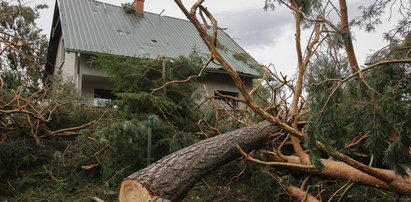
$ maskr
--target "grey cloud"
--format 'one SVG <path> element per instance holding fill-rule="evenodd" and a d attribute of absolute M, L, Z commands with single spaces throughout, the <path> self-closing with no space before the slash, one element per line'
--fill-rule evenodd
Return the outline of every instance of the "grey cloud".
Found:
<path fill-rule="evenodd" d="M 293 18 L 289 11 L 282 9 L 278 9 L 274 11 L 265 11 L 261 8 L 255 7 L 242 10 L 233 10 L 216 13 L 215 16 L 219 23 L 219 27 L 229 28 L 225 31 L 241 45 L 254 48 L 269 45 L 274 45 L 283 32 L 292 26 Z"/>

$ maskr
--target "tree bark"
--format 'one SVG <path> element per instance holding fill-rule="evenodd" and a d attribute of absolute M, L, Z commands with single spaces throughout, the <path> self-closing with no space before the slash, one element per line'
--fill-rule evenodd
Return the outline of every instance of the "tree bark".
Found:
<path fill-rule="evenodd" d="M 352 39 L 349 26 L 348 15 L 348 11 L 347 7 L 346 0 L 339 0 L 340 9 L 341 17 L 341 22 L 342 28 L 341 32 L 344 37 L 345 45 L 346 50 L 349 62 L 353 72 L 355 72 L 359 70 L 358 64 L 355 53 L 352 41 Z"/>
<path fill-rule="evenodd" d="M 297 167 L 285 167 L 286 169 L 290 169 L 299 170 L 305 173 L 310 174 L 329 177 L 335 179 L 348 180 L 352 182 L 368 186 L 386 190 L 395 192 L 402 195 L 411 195 L 411 177 L 403 177 L 396 175 L 395 171 L 391 170 L 375 168 L 378 171 L 394 179 L 389 183 L 367 174 L 355 168 L 350 166 L 345 163 L 329 159 L 321 159 L 324 166 L 323 170 L 315 169 L 300 169 Z M 286 163 L 303 164 L 303 162 L 296 156 L 281 156 L 286 159 Z M 272 155 L 270 155 L 271 160 L 276 161 L 282 161 L 284 160 Z M 411 173 L 408 174 L 411 175 Z"/>
<path fill-rule="evenodd" d="M 196 182 L 215 169 L 239 157 L 240 153 L 235 149 L 238 144 L 244 149 L 250 151 L 260 147 L 268 141 L 270 134 L 278 132 L 280 129 L 267 121 L 239 129 L 211 138 L 207 139 L 188 147 L 173 153 L 167 156 L 148 167 L 137 172 L 124 179 L 121 185 L 119 199 L 120 202 L 138 201 L 145 201 L 158 197 L 172 201 L 179 201 L 183 199 Z"/>

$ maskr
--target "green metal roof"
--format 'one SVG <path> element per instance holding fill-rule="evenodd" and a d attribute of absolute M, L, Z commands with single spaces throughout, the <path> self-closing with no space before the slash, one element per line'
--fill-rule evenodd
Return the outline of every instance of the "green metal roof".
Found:
<path fill-rule="evenodd" d="M 195 46 L 201 54 L 209 54 L 207 47 L 200 37 L 196 29 L 189 21 L 147 12 L 143 15 L 125 13 L 122 7 L 117 6 L 92 0 L 58 0 L 58 6 L 66 51 L 76 52 L 97 53 L 107 53 L 125 56 L 143 56 L 151 58 L 156 58 L 159 56 L 165 56 L 173 58 L 180 56 L 188 56 L 192 51 Z M 242 61 L 235 59 L 231 52 L 240 53 L 246 53 L 231 37 L 222 30 L 218 30 L 218 40 L 221 45 L 229 50 L 221 51 L 224 58 L 240 73 L 251 76 L 259 76 L 258 72 L 246 63 Z M 215 64 L 210 64 L 207 70 L 214 71 L 221 71 L 222 67 Z"/>

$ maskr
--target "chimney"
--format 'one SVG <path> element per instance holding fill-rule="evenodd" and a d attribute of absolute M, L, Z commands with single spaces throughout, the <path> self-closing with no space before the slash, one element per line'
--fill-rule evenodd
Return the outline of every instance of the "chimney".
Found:
<path fill-rule="evenodd" d="M 135 13 L 140 14 L 144 14 L 144 0 L 134 0 L 133 5 L 132 3 L 132 7 Z"/>

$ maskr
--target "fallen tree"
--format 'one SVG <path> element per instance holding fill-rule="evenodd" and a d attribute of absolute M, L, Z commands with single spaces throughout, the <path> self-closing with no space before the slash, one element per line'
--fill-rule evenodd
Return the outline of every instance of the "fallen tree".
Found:
<path fill-rule="evenodd" d="M 180 150 L 167 156 L 148 167 L 141 170 L 131 175 L 124 180 L 121 185 L 119 198 L 121 202 L 142 201 L 146 201 L 157 196 L 173 201 L 178 201 L 184 198 L 188 191 L 194 186 L 197 181 L 205 176 L 213 170 L 241 156 L 235 147 L 239 145 L 248 151 L 251 151 L 263 145 L 269 139 L 271 134 L 279 132 L 279 128 L 266 121 L 236 130 L 211 138 L 202 141 L 189 147 Z"/>
<path fill-rule="evenodd" d="M 236 148 L 239 146 L 248 151 L 252 151 L 264 145 L 270 138 L 274 134 L 280 131 L 278 127 L 265 121 L 258 124 L 256 124 L 204 140 L 196 144 L 173 153 L 156 162 L 150 166 L 135 173 L 124 179 L 121 185 L 119 198 L 121 202 L 144 201 L 161 198 L 162 200 L 179 201 L 183 199 L 197 181 L 201 179 L 215 169 L 241 156 L 242 150 L 239 152 Z M 271 160 L 270 162 L 264 162 L 256 159 L 257 163 L 281 167 L 287 169 L 299 170 L 310 175 L 321 175 L 336 179 L 348 180 L 352 182 L 395 192 L 404 195 L 411 195 L 411 179 L 397 176 L 394 171 L 385 169 L 379 169 L 377 170 L 391 176 L 394 180 L 388 183 L 362 172 L 342 162 L 329 159 L 321 159 L 324 165 L 324 169 L 319 169 L 305 164 L 296 156 L 278 156 L 268 152 L 267 158 Z M 291 197 L 302 200 L 307 193 L 299 188 L 291 185 L 284 189 Z M 248 160 L 254 161 L 254 159 L 243 152 L 243 156 Z M 313 197 L 307 194 L 307 200 L 312 201 L 317 200 Z"/>
<path fill-rule="evenodd" d="M 203 4 L 205 0 L 199 0 L 188 10 L 180 0 L 174 0 L 195 27 L 211 53 L 211 59 L 217 61 L 231 77 L 237 86 L 247 107 L 267 121 L 209 139 L 169 155 L 151 166 L 135 173 L 123 181 L 120 191 L 120 201 L 146 201 L 152 199 L 177 201 L 181 200 L 196 181 L 217 167 L 241 155 L 248 160 L 262 165 L 282 167 L 286 170 L 297 170 L 305 174 L 306 178 L 299 187 L 292 185 L 269 172 L 264 173 L 276 179 L 283 190 L 296 200 L 309 201 L 322 200 L 321 195 L 322 191 L 318 191 L 318 199 L 305 185 L 316 175 L 333 179 L 346 180 L 350 183 L 360 184 L 397 193 L 399 195 L 411 195 L 410 162 L 411 129 L 410 108 L 410 54 L 411 33 L 407 24 L 393 32 L 391 45 L 372 56 L 372 65 L 360 68 L 352 45 L 346 0 L 339 0 L 339 7 L 329 7 L 329 1 L 308 1 L 304 3 L 294 0 L 285 1 L 267 0 L 266 7 L 275 7 L 275 1 L 286 6 L 294 13 L 295 25 L 295 42 L 297 55 L 298 71 L 296 79 L 291 81 L 272 73 L 269 67 L 257 64 L 265 72 L 258 87 L 265 83 L 273 91 L 272 99 L 264 100 L 269 105 L 262 107 L 253 96 L 257 89 L 250 91 L 246 89 L 238 73 L 222 56 L 221 51 L 228 51 L 218 45 L 218 22 Z M 273 151 L 265 151 L 255 152 L 251 155 L 246 153 L 259 147 L 269 140 L 270 134 L 280 132 L 270 143 L 275 146 Z M 285 86 L 289 88 L 292 99 L 276 100 L 277 90 Z M 312 29 L 304 51 L 301 42 L 302 25 L 306 25 Z M 325 18 L 324 13 L 333 12 L 340 16 L 338 20 Z M 274 78 L 280 85 L 273 87 L 267 77 Z M 403 42 L 396 40 L 396 33 L 402 33 Z M 376 0 L 374 5 L 378 4 L 383 8 L 386 3 Z M 340 197 L 341 201 L 349 190 L 348 186 Z M 303 120 L 305 125 L 300 127 L 301 117 L 309 117 Z M 331 200 L 344 186 L 331 195 Z M 303 90 L 307 91 L 308 97 L 304 97 Z M 283 149 L 287 143 L 287 152 Z"/>

